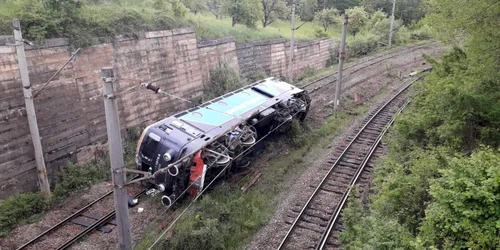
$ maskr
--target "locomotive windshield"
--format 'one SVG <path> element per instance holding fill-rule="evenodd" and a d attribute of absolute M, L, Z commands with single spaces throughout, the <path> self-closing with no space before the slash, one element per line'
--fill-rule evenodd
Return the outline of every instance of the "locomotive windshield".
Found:
<path fill-rule="evenodd" d="M 142 146 L 142 149 L 140 153 L 143 155 L 141 156 L 147 159 L 153 159 L 154 155 L 155 152 L 159 142 L 153 139 L 148 136 L 145 140 Z"/>

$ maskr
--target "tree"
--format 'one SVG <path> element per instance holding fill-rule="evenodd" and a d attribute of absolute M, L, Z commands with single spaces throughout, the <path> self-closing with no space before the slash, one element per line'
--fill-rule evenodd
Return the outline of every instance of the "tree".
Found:
<path fill-rule="evenodd" d="M 283 0 L 261 0 L 262 5 L 263 9 L 263 16 L 262 23 L 264 28 L 268 25 L 272 23 L 276 20 L 282 18 L 286 18 L 290 10 L 289 9 L 286 4 Z"/>
<path fill-rule="evenodd" d="M 360 7 L 356 6 L 356 7 L 349 9 L 345 10 L 346 14 L 348 15 L 349 21 L 348 29 L 351 34 L 354 35 L 359 32 L 366 22 L 368 21 L 369 15 L 365 10 L 364 7 Z"/>
<path fill-rule="evenodd" d="M 181 0 L 181 1 L 185 6 L 186 7 L 195 14 L 197 14 L 197 12 L 204 11 L 206 8 L 205 3 L 204 5 L 203 1 L 197 0 Z"/>
<path fill-rule="evenodd" d="M 425 14 L 423 1 L 419 0 L 396 0 L 396 7 L 395 16 L 400 19 L 406 24 L 414 23 L 423 18 Z M 367 11 L 372 12 L 377 10 L 381 10 L 386 13 L 391 13 L 392 11 L 393 0 L 362 0 L 360 3 L 361 6 L 365 7 Z"/>
<path fill-rule="evenodd" d="M 351 8 L 358 5 L 360 0 L 318 0 L 318 4 L 319 10 L 327 9 L 330 8 L 334 8 L 342 11 L 346 9 Z"/>
<path fill-rule="evenodd" d="M 314 17 L 318 7 L 318 3 L 317 0 L 301 0 L 298 5 L 297 12 L 300 17 L 301 20 L 305 22 L 312 21 L 314 20 Z"/>
<path fill-rule="evenodd" d="M 205 0 L 205 2 L 207 9 L 217 18 L 215 19 L 219 19 L 220 15 L 221 15 L 221 11 L 222 3 L 223 0 Z"/>
<path fill-rule="evenodd" d="M 422 230 L 421 239 L 426 246 L 436 246 L 448 249 L 496 249 L 500 244 L 499 232 L 500 228 L 500 151 L 487 149 L 472 154 L 470 158 L 462 157 L 457 157 L 451 160 L 449 169 L 441 171 L 443 176 L 431 186 L 430 193 L 434 197 L 434 201 L 426 211 L 426 218 Z"/>
<path fill-rule="evenodd" d="M 315 21 L 323 27 L 325 32 L 326 32 L 328 27 L 338 23 L 338 17 L 339 11 L 336 9 L 331 8 L 327 9 L 324 9 L 318 13 L 316 15 L 314 19 Z"/>
<path fill-rule="evenodd" d="M 222 7 L 223 12 L 228 15 L 232 18 L 232 26 L 238 23 L 246 25 L 248 27 L 255 28 L 258 21 L 261 20 L 262 14 L 262 6 L 260 0 L 224 0 Z"/>
<path fill-rule="evenodd" d="M 174 16 L 180 18 L 184 18 L 188 10 L 184 4 L 179 0 L 170 0 L 171 10 L 172 11 Z"/>

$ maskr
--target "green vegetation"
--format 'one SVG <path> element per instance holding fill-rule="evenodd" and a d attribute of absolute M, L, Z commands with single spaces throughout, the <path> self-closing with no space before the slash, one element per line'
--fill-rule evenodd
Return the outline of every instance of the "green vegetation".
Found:
<path fill-rule="evenodd" d="M 317 13 L 314 20 L 323 27 L 325 32 L 327 31 L 328 27 L 332 26 L 332 25 L 340 23 L 340 19 L 338 17 L 338 10 L 334 9 L 323 9 L 321 12 Z"/>
<path fill-rule="evenodd" d="M 371 199 L 370 210 L 366 210 L 359 202 L 352 200 L 345 215 L 346 232 L 342 234 L 342 243 L 350 249 L 494 249 L 499 247 L 500 217 L 500 102 L 500 59 L 495 51 L 500 51 L 500 33 L 498 26 L 500 7 L 495 0 L 482 0 L 471 3 L 465 0 L 427 0 L 433 12 L 423 21 L 422 28 L 427 24 L 437 31 L 437 35 L 443 40 L 456 46 L 443 55 L 440 61 L 426 57 L 435 69 L 424 81 L 416 86 L 419 92 L 409 107 L 397 120 L 389 142 L 389 152 L 376 171 L 375 188 L 376 192 Z"/>
<path fill-rule="evenodd" d="M 279 195 L 287 190 L 289 181 L 293 180 L 301 172 L 311 164 L 307 159 L 313 159 L 327 148 L 332 138 L 340 133 L 357 115 L 367 112 L 367 107 L 358 106 L 351 112 L 342 111 L 331 117 L 318 129 L 309 128 L 296 122 L 292 124 L 292 128 L 287 135 L 280 135 L 275 142 L 269 142 L 266 150 L 271 155 L 267 166 L 259 169 L 262 174 L 257 184 L 245 193 L 240 191 L 239 186 L 232 188 L 227 185 L 223 184 L 206 194 L 188 210 L 174 226 L 173 235 L 159 244 L 155 249 L 240 249 L 251 240 L 252 235 L 262 226 L 266 224 L 276 207 Z M 135 249 L 147 249 L 159 235 L 152 230 L 144 236 Z M 242 183 L 250 182 L 249 176 Z"/>
<path fill-rule="evenodd" d="M 239 74 L 235 67 L 233 66 L 231 61 L 227 59 L 221 58 L 218 66 L 210 70 L 210 80 L 207 86 L 205 86 L 203 91 L 202 102 L 205 102 L 215 98 L 242 87 L 246 85 L 246 82 L 240 78 Z"/>
<path fill-rule="evenodd" d="M 10 0 L 0 0 L 0 34 L 10 35 L 12 19 L 16 17 L 20 19 L 25 38 L 38 41 L 49 38 L 68 37 L 76 46 L 87 46 L 96 42 L 94 38 L 104 37 L 113 38 L 118 34 L 134 37 L 140 32 L 192 26 L 201 40 L 232 36 L 236 37 L 237 42 L 275 38 L 290 38 L 290 29 L 289 16 L 291 2 L 286 0 L 148 0 L 141 1 L 125 0 Z M 337 9 L 353 14 L 351 34 L 357 34 L 362 29 L 372 13 L 381 13 L 385 19 L 388 12 L 373 11 L 376 6 L 385 7 L 378 0 L 362 1 L 330 1 L 302 0 L 297 7 L 298 17 L 296 35 L 296 40 L 308 40 L 320 37 L 339 37 L 341 27 Z M 405 5 L 401 5 L 401 13 L 412 12 L 412 8 L 407 11 Z M 404 24 L 415 23 L 420 17 L 415 17 Z M 418 33 L 414 38 L 425 38 L 425 34 Z M 356 6 L 361 3 L 365 8 Z M 385 27 L 385 34 L 389 27 Z"/>
<path fill-rule="evenodd" d="M 296 79 L 299 81 L 301 81 L 307 78 L 309 78 L 317 74 L 317 70 L 315 68 L 308 66 L 304 69 L 304 70 L 302 74 Z"/>
<path fill-rule="evenodd" d="M 44 211 L 47 206 L 41 193 L 28 193 L 24 194 L 21 194 L 10 197 L 2 202 L 0 205 L 0 237 L 4 236 L 17 225 L 27 223 L 33 220 L 40 212 Z"/>
<path fill-rule="evenodd" d="M 259 0 L 224 0 L 221 7 L 223 12 L 224 13 L 231 17 L 232 23 L 231 23 L 233 27 L 238 23 L 246 26 L 250 28 L 255 28 L 258 22 L 261 18 L 262 9 L 262 5 L 260 4 Z"/>

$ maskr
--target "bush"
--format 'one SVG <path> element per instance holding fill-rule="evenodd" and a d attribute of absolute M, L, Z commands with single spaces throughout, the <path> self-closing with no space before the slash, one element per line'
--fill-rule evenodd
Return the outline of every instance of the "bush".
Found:
<path fill-rule="evenodd" d="M 255 82 L 264 79 L 268 77 L 268 74 L 266 72 L 262 71 L 258 71 L 253 73 L 249 76 L 247 78 L 249 82 Z"/>
<path fill-rule="evenodd" d="M 78 46 L 86 46 L 91 44 L 92 38 L 97 37 L 113 37 L 118 34 L 133 33 L 155 29 L 176 28 L 184 25 L 187 10 L 180 0 L 165 1 L 128 1 L 126 5 L 118 1 L 110 1 L 102 2 L 98 1 L 58 0 L 4 0 L 0 14 L 0 34 L 12 34 L 12 20 L 15 16 L 20 19 L 24 37 L 31 40 L 40 41 L 44 39 L 64 37 L 69 38 L 71 42 Z"/>
<path fill-rule="evenodd" d="M 331 48 L 329 49 L 330 53 L 330 56 L 326 62 L 326 65 L 324 66 L 328 67 L 332 66 L 338 63 L 339 61 L 339 48 L 337 47 L 335 48 Z"/>
<path fill-rule="evenodd" d="M 105 155 L 105 160 L 99 160 L 99 162 L 80 165 L 69 163 L 66 168 L 59 171 L 58 175 L 58 181 L 54 189 L 53 193 L 56 199 L 64 198 L 82 189 L 90 186 L 99 180 L 109 179 L 110 175 L 110 165 Z"/>
<path fill-rule="evenodd" d="M 301 75 L 297 78 L 297 81 L 301 81 L 306 78 L 314 76 L 317 72 L 318 71 L 314 68 L 309 66 L 307 66 L 303 71 Z"/>
<path fill-rule="evenodd" d="M 329 36 L 327 32 L 320 28 L 316 28 L 314 31 L 314 36 L 317 38 L 329 38 Z"/>
<path fill-rule="evenodd" d="M 291 128 L 286 133 L 290 134 L 291 142 L 292 147 L 297 148 L 295 149 L 300 148 L 308 144 L 308 141 L 309 135 L 306 130 L 304 126 L 299 121 L 294 119 L 291 124 Z"/>
<path fill-rule="evenodd" d="M 15 195 L 7 199 L 0 204 L 0 236 L 4 236 L 17 225 L 23 223 L 29 222 L 33 216 L 43 211 L 47 206 L 41 193 L 29 193 L 25 194 L 21 194 Z"/>
<path fill-rule="evenodd" d="M 202 100 L 204 102 L 225 94 L 229 92 L 237 89 L 245 85 L 244 81 L 240 79 L 238 71 L 231 65 L 231 61 L 224 58 L 220 58 L 218 66 L 210 70 L 210 79 L 209 84 L 205 86 L 203 95 Z"/>
<path fill-rule="evenodd" d="M 422 25 L 419 29 L 412 31 L 410 35 L 410 38 L 414 40 L 427 40 L 432 38 L 432 29 L 427 25 Z"/>
<path fill-rule="evenodd" d="M 373 34 L 369 33 L 361 33 L 357 35 L 347 44 L 347 46 L 348 54 L 352 57 L 366 55 L 376 50 L 378 47 L 377 37 Z"/>
<path fill-rule="evenodd" d="M 393 42 L 397 44 L 407 44 L 412 39 L 411 37 L 411 33 L 409 29 L 403 26 L 404 27 L 399 28 L 399 29 L 396 33 Z"/>

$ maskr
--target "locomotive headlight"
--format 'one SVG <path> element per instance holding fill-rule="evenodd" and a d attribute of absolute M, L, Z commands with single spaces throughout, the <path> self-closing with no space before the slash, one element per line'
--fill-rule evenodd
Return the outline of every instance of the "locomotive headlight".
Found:
<path fill-rule="evenodd" d="M 172 158 L 172 157 L 168 152 L 163 155 L 163 159 L 167 162 L 169 162 Z"/>

